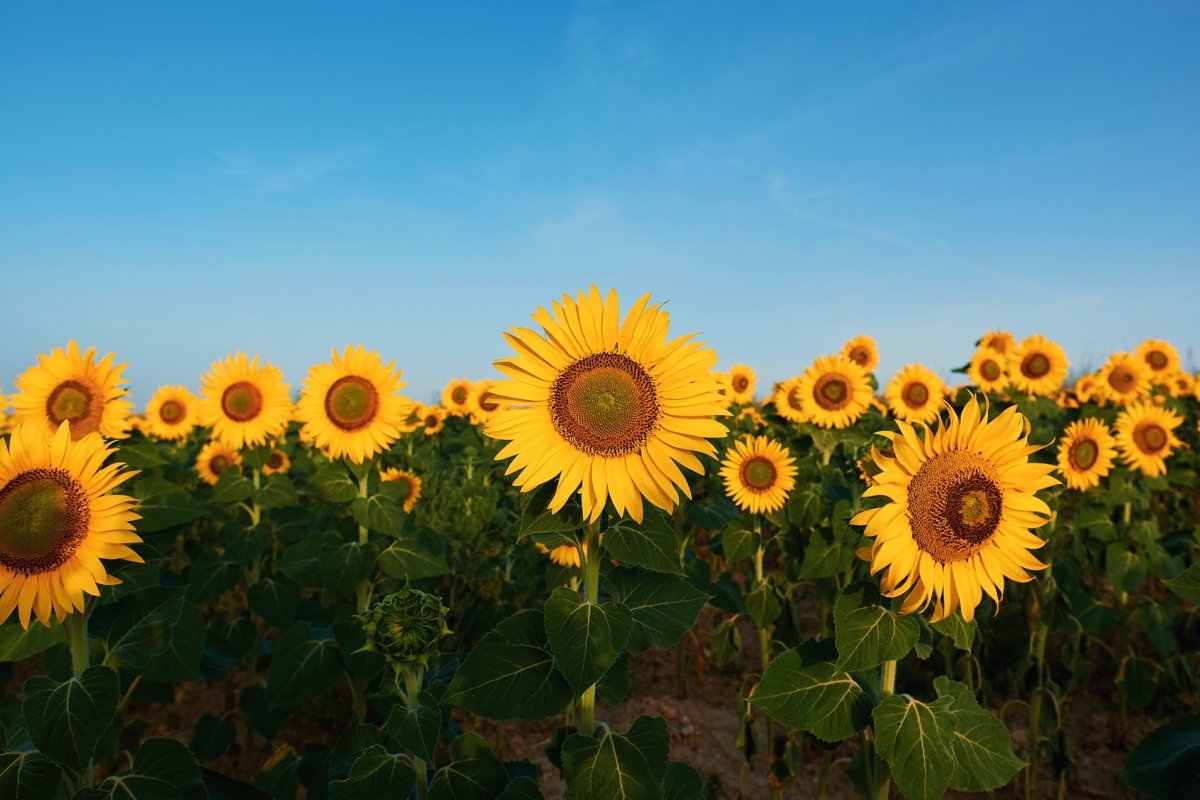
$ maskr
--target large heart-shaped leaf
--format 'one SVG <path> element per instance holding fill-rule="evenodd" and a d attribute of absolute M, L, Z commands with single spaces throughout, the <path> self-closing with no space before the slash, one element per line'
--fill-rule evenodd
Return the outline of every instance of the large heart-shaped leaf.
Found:
<path fill-rule="evenodd" d="M 619 603 L 596 604 L 580 600 L 577 592 L 565 587 L 557 587 L 545 604 L 545 622 L 547 634 L 555 655 L 555 663 L 577 695 L 596 683 L 614 663 L 628 640 L 633 626 L 632 614 L 628 608 Z"/>
<path fill-rule="evenodd" d="M 119 682 L 116 673 L 106 667 L 96 666 L 84 671 L 82 675 L 60 683 L 44 676 L 31 677 L 24 686 L 23 716 L 32 741 L 43 752 L 73 769 L 80 770 L 94 754 L 97 744 L 114 718 L 119 696 Z"/>

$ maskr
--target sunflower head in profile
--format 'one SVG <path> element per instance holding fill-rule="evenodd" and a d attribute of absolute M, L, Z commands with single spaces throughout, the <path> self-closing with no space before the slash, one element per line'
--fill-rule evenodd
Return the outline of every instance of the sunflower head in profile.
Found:
<path fill-rule="evenodd" d="M 799 386 L 799 376 L 795 376 L 777 384 L 772 399 L 772 403 L 778 415 L 791 422 L 799 424 L 809 421 L 806 410 L 801 401 Z"/>
<path fill-rule="evenodd" d="M 161 439 L 178 440 L 186 438 L 196 426 L 199 412 L 199 401 L 185 386 L 161 386 L 147 403 L 145 419 L 141 426 L 144 433 Z"/>
<path fill-rule="evenodd" d="M 967 369 L 967 375 L 974 386 L 984 393 L 1000 393 L 1006 386 L 1008 381 L 1006 371 L 1006 362 L 1004 356 L 995 350 L 987 347 L 979 347 L 973 355 Z"/>
<path fill-rule="evenodd" d="M 728 382 L 727 389 L 728 395 L 733 403 L 741 405 L 752 404 L 754 400 L 754 391 L 756 383 L 756 373 L 749 365 L 737 364 L 731 367 L 728 373 Z"/>
<path fill-rule="evenodd" d="M 1145 362 L 1134 354 L 1126 353 L 1113 353 L 1098 373 L 1097 382 L 1098 387 L 1110 401 L 1120 404 L 1125 404 L 1143 397 L 1150 393 L 1152 373 Z"/>
<path fill-rule="evenodd" d="M 263 475 L 284 474 L 290 469 L 291 463 L 286 451 L 276 447 L 269 452 L 262 467 Z"/>
<path fill-rule="evenodd" d="M 977 343 L 977 348 L 986 348 L 1002 356 L 1006 356 L 1012 352 L 1016 345 L 1015 338 L 1011 332 L 997 329 L 984 334 Z"/>
<path fill-rule="evenodd" d="M 472 408 L 471 417 L 473 423 L 485 425 L 493 417 L 507 404 L 504 400 L 494 395 L 492 391 L 493 382 L 489 380 L 482 380 L 472 385 L 470 404 Z"/>
<path fill-rule="evenodd" d="M 293 412 L 288 385 L 284 383 L 282 371 L 268 363 L 260 365 L 258 355 L 251 359 L 239 352 L 213 364 L 211 369 L 202 379 L 201 391 L 200 422 L 211 427 L 215 438 L 234 450 L 261 445 L 276 438 L 286 427 Z"/>
<path fill-rule="evenodd" d="M 1165 475 L 1167 470 L 1165 460 L 1170 457 L 1174 449 L 1182 444 L 1173 432 L 1182 422 L 1182 418 L 1173 411 L 1153 402 L 1144 401 L 1128 405 L 1118 416 L 1115 425 L 1116 444 L 1124 464 L 1151 477 Z"/>
<path fill-rule="evenodd" d="M 241 458 L 238 451 L 219 441 L 214 440 L 204 445 L 198 454 L 196 460 L 195 468 L 201 479 L 210 485 L 216 484 L 222 472 L 229 468 L 240 466 Z"/>
<path fill-rule="evenodd" d="M 1081 491 L 1098 486 L 1101 479 L 1111 471 L 1116 455 L 1115 441 L 1107 425 L 1098 419 L 1084 418 L 1071 423 L 1066 429 L 1060 444 L 1057 458 L 1059 471 L 1064 477 L 1067 488 Z"/>
<path fill-rule="evenodd" d="M 748 405 L 740 410 L 735 417 L 735 425 L 740 425 L 747 426 L 754 430 L 760 430 L 766 426 L 766 420 L 758 408 L 752 405 Z"/>
<path fill-rule="evenodd" d="M 877 344 L 871 336 L 861 335 L 852 338 L 843 345 L 840 354 L 854 362 L 868 373 L 872 372 L 878 364 L 879 356 Z"/>
<path fill-rule="evenodd" d="M 473 391 L 473 382 L 466 379 L 453 379 L 444 388 L 441 395 L 441 404 L 448 414 L 454 416 L 468 416 L 475 410 L 472 403 Z"/>
<path fill-rule="evenodd" d="M 851 359 L 841 355 L 819 357 L 798 379 L 797 393 L 805 414 L 812 423 L 824 428 L 845 428 L 853 425 L 870 406 L 873 395 L 868 372 Z"/>
<path fill-rule="evenodd" d="M 21 626 L 28 628 L 32 613 L 47 628 L 55 616 L 61 623 L 70 612 L 84 610 L 84 594 L 99 596 L 99 586 L 121 583 L 108 574 L 102 559 L 122 559 L 140 563 L 144 560 L 129 546 L 141 542 L 132 523 L 139 518 L 132 497 L 108 493 L 134 475 L 119 463 L 103 464 L 113 452 L 96 431 L 73 440 L 69 422 L 63 420 L 52 435 L 43 420 L 16 425 L 8 441 L 0 440 L 0 623 L 6 622 L 16 608 Z"/>
<path fill-rule="evenodd" d="M 1009 381 L 1017 391 L 1031 395 L 1051 395 L 1061 387 L 1066 377 L 1069 365 L 1065 352 L 1058 344 L 1039 335 L 1033 335 L 1025 339 L 1014 348 L 1007 362 L 1008 375 Z"/>
<path fill-rule="evenodd" d="M 944 400 L 946 387 L 941 378 L 920 364 L 910 364 L 900 369 L 886 386 L 885 393 L 889 409 L 896 418 L 916 423 L 921 422 L 931 422 L 937 418 Z"/>
<path fill-rule="evenodd" d="M 494 393 L 514 403 L 495 416 L 485 429 L 489 436 L 509 442 L 496 457 L 511 460 L 507 472 L 520 472 L 514 483 L 524 492 L 557 478 L 557 489 L 548 506 L 557 513 L 571 496 L 579 491 L 585 518 L 596 521 L 610 501 L 617 513 L 642 521 L 644 499 L 668 512 L 677 504 L 680 491 L 690 498 L 690 485 L 680 466 L 702 475 L 704 467 L 696 454 L 716 455 L 710 439 L 724 437 L 728 429 L 714 417 L 726 415 L 726 404 L 711 373 L 718 355 L 689 336 L 668 339 L 669 316 L 661 306 L 649 304 L 649 294 L 637 299 L 622 321 L 615 289 L 604 298 L 594 286 L 574 299 L 565 294 L 550 312 L 541 307 L 532 315 L 543 331 L 514 327 L 504 334 L 516 354 L 495 364 L 509 379 L 497 382 Z"/>
<path fill-rule="evenodd" d="M 1151 372 L 1153 383 L 1165 383 L 1166 377 L 1181 370 L 1181 361 L 1177 350 L 1169 341 L 1153 339 L 1147 339 L 1140 344 L 1136 350 L 1136 354 L 1147 366 Z"/>
<path fill-rule="evenodd" d="M 405 384 L 393 361 L 385 364 L 377 352 L 367 350 L 361 346 L 348 346 L 342 354 L 333 351 L 331 361 L 314 366 L 309 370 L 295 417 L 309 433 L 315 445 L 330 459 L 347 459 L 357 465 L 371 459 L 397 439 L 413 403 L 398 393 Z"/>
<path fill-rule="evenodd" d="M 435 436 L 443 430 L 448 416 L 447 410 L 437 405 L 431 406 L 419 405 L 416 410 L 419 426 L 427 436 Z"/>
<path fill-rule="evenodd" d="M 39 354 L 37 365 L 29 368 L 16 381 L 18 392 L 14 399 L 14 422 L 44 423 L 49 433 L 55 433 L 62 422 L 69 423 L 72 438 L 76 440 L 95 432 L 106 438 L 123 438 L 129 434 L 131 405 L 121 376 L 127 364 L 114 364 L 115 355 L 110 353 L 97 362 L 95 346 L 81 352 L 77 343 L 71 339 L 65 349 L 55 347 L 49 355 Z"/>
<path fill-rule="evenodd" d="M 416 502 L 421 497 L 422 487 L 422 479 L 413 473 L 396 468 L 389 468 L 382 471 L 380 477 L 380 481 L 394 484 L 401 489 L 401 499 L 403 503 L 404 512 L 411 513 Z"/>
<path fill-rule="evenodd" d="M 549 555 L 549 560 L 555 565 L 566 568 L 580 568 L 582 564 L 581 551 L 586 556 L 587 544 L 583 543 L 579 545 L 571 544 L 564 544 L 554 548 L 550 548 L 535 541 L 535 546 L 541 554 Z"/>
<path fill-rule="evenodd" d="M 731 449 L 726 451 L 720 470 L 726 493 L 738 507 L 752 514 L 767 514 L 782 508 L 795 484 L 796 469 L 795 460 L 783 445 L 764 436 L 738 440 Z"/>
<path fill-rule="evenodd" d="M 1097 382 L 1097 375 L 1090 373 L 1080 376 L 1076 381 L 1072 391 L 1077 401 L 1080 405 L 1092 402 L 1103 401 L 1103 394 Z"/>
<path fill-rule="evenodd" d="M 1046 544 L 1030 531 L 1048 522 L 1051 509 L 1034 493 L 1058 483 L 1051 475 L 1055 465 L 1029 462 L 1029 455 L 1042 448 L 1028 444 L 1029 421 L 1012 406 L 987 422 L 988 409 L 972 397 L 958 416 L 949 406 L 934 431 L 926 427 L 923 436 L 908 422 L 897 421 L 899 432 L 880 432 L 893 443 L 894 458 L 873 449 L 872 456 L 880 470 L 863 497 L 884 497 L 888 503 L 856 514 L 851 524 L 866 526 L 864 533 L 875 541 L 858 553 L 869 562 L 872 575 L 881 572 L 881 592 L 889 598 L 907 594 L 900 609 L 906 614 L 934 605 L 933 621 L 942 620 L 960 607 L 965 620 L 970 621 L 985 592 L 998 604 L 1003 594 L 1005 577 L 1021 582 L 1031 580 L 1030 572 L 1046 567 L 1030 553 Z"/>

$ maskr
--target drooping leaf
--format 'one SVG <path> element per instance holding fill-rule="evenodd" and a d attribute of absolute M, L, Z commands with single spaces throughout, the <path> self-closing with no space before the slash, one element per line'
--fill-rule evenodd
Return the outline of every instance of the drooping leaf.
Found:
<path fill-rule="evenodd" d="M 846 672 L 838 670 L 831 663 L 819 662 L 806 665 L 798 650 L 792 648 L 771 661 L 750 699 L 752 704 L 776 721 L 808 732 L 825 741 L 837 742 L 850 737 L 864 726 L 870 718 L 871 702 L 857 681 Z"/>
<path fill-rule="evenodd" d="M 956 611 L 955 613 L 938 622 L 932 624 L 933 629 L 951 638 L 956 648 L 968 652 L 972 650 L 973 640 L 977 627 L 977 621 L 966 622 L 962 617 L 960 612 Z"/>

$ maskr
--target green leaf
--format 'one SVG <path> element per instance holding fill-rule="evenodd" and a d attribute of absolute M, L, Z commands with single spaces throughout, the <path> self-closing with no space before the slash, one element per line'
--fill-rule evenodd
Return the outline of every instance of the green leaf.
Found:
<path fill-rule="evenodd" d="M 562 754 L 564 773 L 573 800 L 660 800 L 662 796 L 661 784 L 665 766 L 665 753 L 662 754 L 662 767 L 657 771 L 650 764 L 651 757 L 657 760 L 658 753 L 643 753 L 639 742 L 615 732 L 607 732 L 599 739 L 576 733 L 567 738 L 563 745 Z"/>
<path fill-rule="evenodd" d="M 682 578 L 652 573 L 642 569 L 623 567 L 611 570 L 604 578 L 605 588 L 611 597 L 628 608 L 633 616 L 633 629 L 626 647 L 635 653 L 651 648 L 668 649 L 674 646 L 692 627 L 710 595 L 699 591 Z"/>
<path fill-rule="evenodd" d="M 1161 581 L 1165 586 L 1182 599 L 1194 605 L 1200 605 L 1200 563 L 1192 565 L 1186 570 L 1174 578 Z"/>
<path fill-rule="evenodd" d="M 614 664 L 597 683 L 597 696 L 604 700 L 610 705 L 617 706 L 624 702 L 628 695 L 631 687 L 631 679 L 629 667 L 629 652 L 622 652 Z"/>
<path fill-rule="evenodd" d="M 99 609 L 90 622 L 91 634 L 105 638 L 108 649 L 123 663 L 136 670 L 141 670 L 153 659 L 168 650 L 187 603 L 185 590 L 164 588 L 137 595 L 129 595 L 114 603 Z"/>
<path fill-rule="evenodd" d="M 114 460 L 134 469 L 141 470 L 147 470 L 163 466 L 168 463 L 155 445 L 149 441 L 141 441 L 134 443 L 127 441 L 119 446 Z"/>
<path fill-rule="evenodd" d="M 500 623 L 471 649 L 452 681 L 445 701 L 462 707 L 471 712 L 497 720 L 515 719 L 542 720 L 559 713 L 574 697 L 567 679 L 554 667 L 554 657 L 549 651 L 542 610 L 528 609 L 516 613 Z"/>
<path fill-rule="evenodd" d="M 863 594 L 861 589 L 848 589 L 839 596 L 834 608 L 835 640 L 839 655 L 836 666 L 840 671 L 853 672 L 874 668 L 885 661 L 902 659 L 916 644 L 920 635 L 920 624 L 910 615 L 902 615 L 885 609 L 878 605 L 862 605 Z"/>
<path fill-rule="evenodd" d="M 345 539 L 335 531 L 325 530 L 320 532 L 304 536 L 301 540 L 285 548 L 276 565 L 280 573 L 287 578 L 309 588 L 320 588 L 319 576 L 320 566 L 326 555 L 342 545 Z"/>
<path fill-rule="evenodd" d="M 325 554 L 319 566 L 319 574 L 323 588 L 332 596 L 350 595 L 362 580 L 369 576 L 375 561 L 369 558 L 367 549 L 356 542 L 343 542 L 340 546 Z"/>
<path fill-rule="evenodd" d="M 312 477 L 309 482 L 308 487 L 311 491 L 323 499 L 335 503 L 349 503 L 358 497 L 358 487 L 341 463 L 333 463 L 319 469 Z"/>
<path fill-rule="evenodd" d="M 27 630 L 15 623 L 0 626 L 0 662 L 16 662 L 26 659 L 66 640 L 65 629 L 55 621 L 49 629 L 42 625 L 33 625 Z"/>
<path fill-rule="evenodd" d="M 942 728 L 953 749 L 953 771 L 950 786 L 956 790 L 970 792 L 984 792 L 999 788 L 1007 784 L 1026 763 L 1013 754 L 1010 732 L 1001 720 L 980 706 L 970 689 L 962 683 L 943 677 L 939 677 L 933 682 L 939 697 L 949 697 L 954 700 Z"/>
<path fill-rule="evenodd" d="M 698 772 L 688 764 L 671 761 L 668 765 L 664 782 L 664 800 L 706 800 L 703 782 Z"/>
<path fill-rule="evenodd" d="M 342 665 L 339 651 L 335 642 L 329 639 L 314 639 L 307 623 L 300 622 L 290 627 L 274 645 L 267 684 L 267 694 L 270 708 L 277 709 L 293 707 L 330 690 L 341 675 Z"/>
<path fill-rule="evenodd" d="M 873 711 L 876 750 L 887 762 L 897 785 L 909 800 L 938 800 L 950 785 L 955 768 L 952 746 L 947 730 L 950 710 L 955 701 L 950 697 L 942 697 L 930 704 L 923 703 L 908 696 L 892 695 L 885 698 Z"/>
<path fill-rule="evenodd" d="M 683 576 L 683 570 L 680 563 L 678 542 L 674 530 L 665 514 L 657 510 L 647 510 L 640 526 L 624 520 L 618 524 L 611 526 L 604 532 L 603 546 L 608 553 L 626 563 L 641 566 L 656 572 Z"/>
<path fill-rule="evenodd" d="M 569 502 L 558 514 L 549 512 L 548 505 L 556 490 L 556 481 L 544 485 L 529 495 L 521 510 L 521 515 L 518 527 L 518 542 L 530 535 L 544 533 L 567 533 L 581 529 L 583 525 L 578 508 Z"/>
<path fill-rule="evenodd" d="M 782 611 L 784 603 L 784 599 L 773 580 L 769 576 L 760 583 L 757 583 L 747 595 L 745 600 L 747 612 L 760 630 L 764 630 L 774 624 Z"/>
<path fill-rule="evenodd" d="M 429 787 L 428 800 L 492 800 L 503 791 L 509 782 L 509 777 L 502 763 L 481 737 L 473 733 L 464 733 L 455 739 L 452 745 L 452 760 L 436 772 Z"/>
<path fill-rule="evenodd" d="M 1162 800 L 1200 796 L 1200 715 L 1194 714 L 1179 718 L 1149 733 L 1127 757 L 1121 777 L 1132 789 Z"/>
<path fill-rule="evenodd" d="M 1153 659 L 1137 656 L 1128 656 L 1121 662 L 1116 683 L 1122 694 L 1134 708 L 1143 709 L 1155 696 L 1161 675 L 1162 669 Z"/>
<path fill-rule="evenodd" d="M 739 522 L 733 522 L 725 528 L 722 535 L 725 559 L 731 564 L 753 555 L 759 543 L 758 538 L 752 530 L 748 530 Z"/>
<path fill-rule="evenodd" d="M 547 634 L 555 655 L 555 663 L 576 693 L 580 694 L 599 680 L 613 664 L 629 639 L 633 623 L 630 610 L 619 603 L 596 604 L 580 600 L 578 593 L 566 587 L 555 588 L 545 605 L 545 622 Z"/>
<path fill-rule="evenodd" d="M 348 778 L 331 783 L 348 800 L 380 800 L 384 798 L 408 798 L 416 786 L 416 775 L 408 756 L 391 754 L 379 744 L 370 747 L 353 762 Z"/>
<path fill-rule="evenodd" d="M 977 628 L 977 623 L 974 619 L 968 623 L 962 617 L 960 611 L 956 612 L 940 621 L 932 624 L 933 629 L 946 636 L 950 637 L 956 648 L 967 652 L 971 652 L 975 633 Z"/>
<path fill-rule="evenodd" d="M 1110 544 L 1106 549 L 1106 561 L 1107 573 L 1116 591 L 1129 593 L 1137 589 L 1146 575 L 1148 564 L 1144 556 L 1139 552 L 1132 550 L 1127 542 L 1121 541 Z"/>
<path fill-rule="evenodd" d="M 783 653 L 771 661 L 750 699 L 751 703 L 776 721 L 809 732 L 823 741 L 838 742 L 851 736 L 865 726 L 870 717 L 871 701 L 854 678 L 829 663 L 819 662 L 805 666 L 803 658 L 796 648 Z"/>
<path fill-rule="evenodd" d="M 153 738 L 145 741 L 138 750 L 129 773 L 119 776 L 110 776 L 95 790 L 86 796 L 90 798 L 109 798 L 113 800 L 173 800 L 186 796 L 189 791 L 203 786 L 200 770 L 195 758 L 182 743 L 168 738 Z"/>
<path fill-rule="evenodd" d="M 787 512 L 789 521 L 796 526 L 803 529 L 811 528 L 820 522 L 822 516 L 821 499 L 822 490 L 818 484 L 798 481 L 796 488 L 793 492 L 787 504 Z"/>
<path fill-rule="evenodd" d="M 441 711 L 436 699 L 427 692 L 420 692 L 417 706 L 408 709 L 399 703 L 393 706 L 388 718 L 387 728 L 390 736 L 399 746 L 409 750 L 419 758 L 430 764 L 434 763 L 442 719 Z"/>
<path fill-rule="evenodd" d="M 299 501 L 296 490 L 292 482 L 285 474 L 273 474 L 266 477 L 262 485 L 254 496 L 254 501 L 263 509 L 283 508 L 298 505 Z"/>
<path fill-rule="evenodd" d="M 403 533 L 407 516 L 403 509 L 403 501 L 395 499 L 392 495 L 381 491 L 366 498 L 355 498 L 351 504 L 351 511 L 358 523 L 374 531 L 390 536 L 398 536 Z M 388 488 L 386 484 L 381 488 Z"/>
<path fill-rule="evenodd" d="M 216 505 L 231 505 L 248 500 L 254 495 L 254 488 L 252 482 L 241 474 L 238 469 L 225 469 L 220 474 L 216 483 L 213 487 L 210 502 Z"/>
<path fill-rule="evenodd" d="M 78 771 L 94 754 L 97 744 L 114 718 L 119 697 L 119 681 L 115 672 L 103 666 L 93 666 L 84 671 L 82 675 L 60 683 L 43 676 L 31 677 L 24 685 L 23 715 L 31 740 L 40 750 L 56 760 Z"/>
<path fill-rule="evenodd" d="M 251 608 L 268 623 L 282 630 L 287 628 L 294 622 L 295 616 L 300 607 L 301 599 L 299 588 L 286 579 L 264 578 L 250 587 L 247 594 Z"/>
<path fill-rule="evenodd" d="M 55 797 L 63 781 L 64 774 L 61 768 L 40 752 L 7 752 L 0 754 L 0 796 L 9 800 L 44 800 Z"/>
<path fill-rule="evenodd" d="M 376 562 L 382 572 L 392 577 L 404 580 L 418 580 L 423 578 L 440 576 L 450 571 L 445 556 L 446 547 L 445 542 L 429 531 L 422 529 L 410 529 L 389 544 L 379 555 Z"/>
<path fill-rule="evenodd" d="M 646 759 L 651 773 L 657 782 L 661 782 L 665 777 L 669 755 L 670 737 L 665 720 L 661 717 L 652 717 L 641 715 L 634 722 L 625 735 L 628 740 L 634 744 Z"/>
<path fill-rule="evenodd" d="M 828 542 L 822 533 L 813 531 L 804 550 L 799 576 L 804 579 L 815 580 L 832 577 L 843 573 L 854 563 L 855 557 L 852 547 L 840 541 Z"/>
<path fill-rule="evenodd" d="M 737 616 L 724 619 L 710 630 L 708 637 L 714 660 L 718 666 L 723 666 L 731 662 L 739 655 L 742 645 L 740 630 L 737 625 Z"/>
<path fill-rule="evenodd" d="M 527 776 L 515 777 L 496 800 L 545 800 L 539 789 L 536 781 Z"/>
<path fill-rule="evenodd" d="M 176 484 L 157 477 L 141 477 L 132 484 L 131 492 L 138 500 L 137 512 L 142 518 L 136 522 L 137 533 L 144 535 L 183 525 L 204 515 L 207 509 L 188 492 Z"/>
<path fill-rule="evenodd" d="M 206 763 L 219 757 L 227 751 L 234 741 L 236 733 L 234 726 L 227 719 L 205 714 L 196 722 L 190 748 L 201 763 Z"/>

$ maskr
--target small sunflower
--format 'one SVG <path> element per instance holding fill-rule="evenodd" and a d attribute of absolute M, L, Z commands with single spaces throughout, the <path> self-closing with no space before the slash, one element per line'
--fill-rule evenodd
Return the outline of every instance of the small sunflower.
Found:
<path fill-rule="evenodd" d="M 967 369 L 967 374 L 972 383 L 981 391 L 987 393 L 999 393 L 1007 386 L 1006 364 L 1004 356 L 997 351 L 987 347 L 979 347 L 972 357 Z"/>
<path fill-rule="evenodd" d="M 420 406 L 418 411 L 419 425 L 427 436 L 433 436 L 441 432 L 444 428 L 448 413 L 443 407 L 436 406 Z"/>
<path fill-rule="evenodd" d="M 411 513 L 416 501 L 421 497 L 422 485 L 422 479 L 411 472 L 394 468 L 390 468 L 382 471 L 379 479 L 384 482 L 393 482 L 406 488 L 403 499 L 404 512 Z"/>
<path fill-rule="evenodd" d="M 107 438 L 124 438 L 129 434 L 131 406 L 126 389 L 122 388 L 126 382 L 121 376 L 127 364 L 113 364 L 115 355 L 111 352 L 97 363 L 95 346 L 81 352 L 75 340 L 70 340 L 66 349 L 54 348 L 48 356 L 40 353 L 37 365 L 26 370 L 15 382 L 19 391 L 14 400 L 14 422 L 45 423 L 50 434 L 55 432 L 63 421 L 69 422 L 72 439 L 78 440 L 94 431 Z"/>
<path fill-rule="evenodd" d="M 761 412 L 755 406 L 751 405 L 743 408 L 738 412 L 735 418 L 735 422 L 739 423 L 746 420 L 753 428 L 758 429 L 765 427 L 767 423 Z"/>
<path fill-rule="evenodd" d="M 493 382 L 488 380 L 483 380 L 472 385 L 470 404 L 472 408 L 471 419 L 476 424 L 485 424 L 501 410 L 505 407 L 506 403 L 503 399 L 495 396 L 492 392 Z"/>
<path fill-rule="evenodd" d="M 731 367 L 728 374 L 728 382 L 729 396 L 733 403 L 740 404 L 750 404 L 754 402 L 754 392 L 756 381 L 755 371 L 747 365 L 738 364 Z"/>
<path fill-rule="evenodd" d="M 263 475 L 282 474 L 287 472 L 290 468 L 291 463 L 287 453 L 280 449 L 274 448 L 268 455 L 262 469 Z"/>
<path fill-rule="evenodd" d="M 730 373 L 714 370 L 710 374 L 712 380 L 715 382 L 722 407 L 727 410 L 733 405 L 733 391 L 730 382 Z"/>
<path fill-rule="evenodd" d="M 348 346 L 342 355 L 333 350 L 331 362 L 315 365 L 309 371 L 296 412 L 296 419 L 309 429 L 314 443 L 330 459 L 344 458 L 359 465 L 386 449 L 401 435 L 400 427 L 408 416 L 412 402 L 398 393 L 405 385 L 393 360 L 385 365 L 378 353 L 359 346 Z"/>
<path fill-rule="evenodd" d="M 540 543 L 535 543 L 536 548 L 543 554 L 548 554 L 551 562 L 559 566 L 567 568 L 580 568 L 582 564 L 581 551 L 586 555 L 587 547 L 586 543 L 577 546 L 573 544 L 564 544 L 552 549 Z"/>
<path fill-rule="evenodd" d="M 778 442 L 763 436 L 736 441 L 732 449 L 727 450 L 720 469 L 726 493 L 738 507 L 753 514 L 767 514 L 782 508 L 795 484 L 796 467 L 795 460 L 787 449 Z"/>
<path fill-rule="evenodd" d="M 213 364 L 211 370 L 202 378 L 200 422 L 212 427 L 214 437 L 235 451 L 247 446 L 257 446 L 273 439 L 283 432 L 291 418 L 293 406 L 289 396 L 289 386 L 283 382 L 283 372 L 269 363 L 260 366 L 258 355 L 251 359 L 239 352 Z"/>
<path fill-rule="evenodd" d="M 1013 351 L 1007 363 L 1009 381 L 1017 391 L 1032 395 L 1051 395 L 1061 387 L 1066 377 L 1069 366 L 1069 362 L 1063 349 L 1058 344 L 1039 335 L 1033 335 L 1025 339 Z"/>
<path fill-rule="evenodd" d="M 841 355 L 819 357 L 799 378 L 797 389 L 801 405 L 805 413 L 814 424 L 824 428 L 846 428 L 853 424 L 870 406 L 873 396 L 867 372 L 853 360 Z"/>
<path fill-rule="evenodd" d="M 777 384 L 772 400 L 776 413 L 789 421 L 797 424 L 809 421 L 809 417 L 801 401 L 799 390 L 799 377 L 794 377 Z"/>
<path fill-rule="evenodd" d="M 1150 368 L 1154 383 L 1165 383 L 1165 379 L 1172 374 L 1181 371 L 1181 361 L 1177 350 L 1171 343 L 1164 340 L 1149 339 L 1142 342 L 1136 350 L 1136 355 Z"/>
<path fill-rule="evenodd" d="M 219 441 L 213 441 L 204 445 L 197 456 L 195 468 L 201 479 L 211 485 L 215 485 L 221 473 L 227 468 L 240 465 L 241 459 L 238 451 Z"/>
<path fill-rule="evenodd" d="M 140 563 L 144 560 L 129 546 L 141 542 L 132 523 L 139 518 L 132 497 L 108 493 L 135 474 L 118 463 L 102 466 L 113 452 L 96 431 L 73 440 L 70 424 L 64 419 L 53 434 L 48 433 L 43 419 L 16 425 L 8 441 L 0 440 L 0 623 L 6 622 L 16 608 L 21 626 L 28 629 L 32 613 L 47 628 L 55 616 L 60 623 L 72 612 L 85 610 L 84 593 L 98 597 L 101 586 L 121 583 L 108 574 L 102 559 L 122 559 Z"/>
<path fill-rule="evenodd" d="M 1169 377 L 1166 382 L 1169 394 L 1173 397 L 1187 397 L 1193 395 L 1196 389 L 1195 380 L 1191 374 L 1185 371 L 1180 370 Z"/>
<path fill-rule="evenodd" d="M 458 416 L 467 416 L 475 410 L 472 404 L 473 386 L 472 381 L 464 379 L 453 379 L 445 387 L 441 395 L 441 403 L 449 415 Z"/>
<path fill-rule="evenodd" d="M 875 341 L 871 336 L 861 335 L 848 340 L 843 346 L 840 354 L 853 361 L 868 373 L 873 371 L 878 364 L 879 356 L 878 349 Z"/>
<path fill-rule="evenodd" d="M 158 389 L 147 404 L 143 432 L 161 439 L 177 440 L 186 438 L 196 425 L 199 411 L 199 400 L 184 386 L 163 386 Z"/>
<path fill-rule="evenodd" d="M 889 500 L 885 505 L 858 513 L 850 522 L 866 526 L 864 534 L 875 541 L 858 553 L 869 562 L 872 575 L 882 571 L 881 590 L 885 596 L 896 597 L 908 593 L 899 610 L 907 614 L 935 604 L 933 621 L 944 619 L 960 607 L 965 620 L 971 621 L 984 593 L 998 603 L 1002 597 L 1006 577 L 1023 583 L 1031 579 L 1029 573 L 1046 567 L 1030 553 L 1046 544 L 1029 530 L 1045 524 L 1052 515 L 1048 506 L 1034 494 L 1059 482 L 1050 475 L 1055 465 L 1029 462 L 1029 455 L 1042 448 L 1028 444 L 1029 421 L 1012 406 L 988 423 L 987 409 L 974 397 L 965 404 L 961 416 L 947 405 L 945 421 L 940 417 L 935 431 L 925 427 L 923 437 L 909 422 L 897 421 L 899 432 L 880 432 L 893 443 L 894 459 L 873 448 L 872 457 L 881 470 L 863 497 L 881 496 Z"/>
<path fill-rule="evenodd" d="M 1008 356 L 1014 349 L 1016 345 L 1015 338 L 1011 332 L 1002 330 L 994 330 L 983 335 L 977 344 L 977 347 L 989 349 L 1002 356 Z"/>
<path fill-rule="evenodd" d="M 1077 400 L 1081 404 L 1103 400 L 1103 393 L 1097 382 L 1097 376 L 1094 374 L 1084 374 L 1077 379 L 1074 387 L 1073 392 Z"/>
<path fill-rule="evenodd" d="M 941 378 L 920 364 L 909 364 L 896 373 L 885 389 L 885 394 L 889 408 L 896 418 L 912 422 L 931 422 L 938 417 L 947 388 Z"/>
<path fill-rule="evenodd" d="M 1071 423 L 1066 429 L 1058 451 L 1058 469 L 1063 475 L 1068 488 L 1082 491 L 1097 486 L 1100 480 L 1110 472 L 1116 455 L 1115 441 L 1108 427 L 1101 420 L 1086 418 Z"/>
<path fill-rule="evenodd" d="M 1125 404 L 1149 394 L 1151 386 L 1151 371 L 1144 361 L 1135 355 L 1127 353 L 1113 353 L 1098 373 L 1097 384 L 1111 402 Z"/>
<path fill-rule="evenodd" d="M 1182 423 L 1182 418 L 1172 411 L 1152 402 L 1131 403 L 1120 413 L 1115 424 L 1117 446 L 1124 463 L 1150 477 L 1166 475 L 1165 461 L 1172 453 L 1174 448 L 1182 444 L 1172 431 Z"/>

